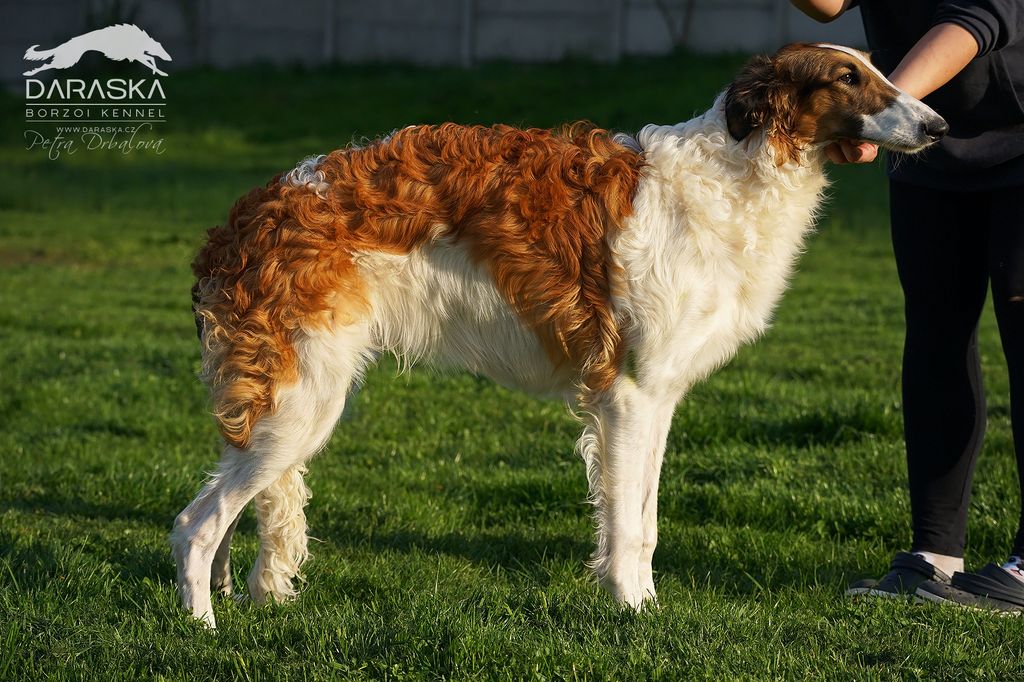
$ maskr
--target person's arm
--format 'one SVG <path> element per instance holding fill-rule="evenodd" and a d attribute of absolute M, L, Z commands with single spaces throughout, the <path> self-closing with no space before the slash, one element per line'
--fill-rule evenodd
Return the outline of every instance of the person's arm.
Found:
<path fill-rule="evenodd" d="M 960 26 L 972 34 L 979 46 L 978 55 L 982 56 L 1024 40 L 1024 3 L 1020 0 L 943 0 L 939 4 L 933 19 L 933 25 L 952 23 Z"/>
<path fill-rule="evenodd" d="M 917 99 L 925 97 L 944 85 L 956 75 L 973 59 L 978 56 L 980 45 L 974 36 L 960 25 L 953 23 L 941 23 L 931 28 L 914 46 L 888 78 L 892 83 Z"/>
<path fill-rule="evenodd" d="M 817 21 L 823 23 L 828 23 L 839 17 L 842 13 L 846 11 L 852 3 L 852 0 L 790 0 L 792 5 L 808 16 Z"/>

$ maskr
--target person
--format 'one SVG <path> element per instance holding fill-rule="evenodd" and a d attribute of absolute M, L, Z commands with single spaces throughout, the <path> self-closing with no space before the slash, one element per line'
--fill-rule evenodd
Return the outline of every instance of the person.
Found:
<path fill-rule="evenodd" d="M 896 86 L 929 105 L 949 122 L 950 131 L 936 146 L 917 156 L 888 155 L 891 232 L 898 273 L 904 295 L 906 327 L 902 376 L 903 410 L 913 536 L 910 551 L 897 554 L 884 578 L 853 583 L 847 595 L 902 596 L 1012 612 L 1024 610 L 1024 508 L 1008 560 L 965 573 L 963 555 L 972 476 L 987 421 L 977 339 L 978 322 L 991 283 L 998 328 L 1010 376 L 1011 421 L 1021 490 L 1024 498 L 1024 99 L 1024 0 L 790 0 L 794 6 L 815 19 L 827 23 L 858 4 L 873 62 Z M 852 140 L 832 145 L 825 151 L 834 163 L 872 162 L 879 151 L 874 145 Z"/>

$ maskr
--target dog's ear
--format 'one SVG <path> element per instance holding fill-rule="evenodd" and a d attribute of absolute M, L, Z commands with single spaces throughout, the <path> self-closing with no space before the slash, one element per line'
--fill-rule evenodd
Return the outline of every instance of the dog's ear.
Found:
<path fill-rule="evenodd" d="M 781 51 L 772 58 L 761 56 L 753 58 L 743 69 L 727 91 L 725 101 L 725 110 L 728 130 L 731 136 L 739 142 L 755 131 L 764 127 L 766 141 L 774 151 L 774 158 L 778 167 L 800 159 L 801 146 L 793 131 L 796 123 L 799 76 L 793 73 L 793 65 L 785 58 L 786 54 Z"/>
<path fill-rule="evenodd" d="M 738 141 L 743 140 L 754 130 L 766 124 L 772 116 L 772 112 L 777 103 L 778 77 L 772 60 L 765 56 L 757 56 L 750 60 L 743 68 L 726 93 L 725 108 L 728 129 L 731 136 Z"/>

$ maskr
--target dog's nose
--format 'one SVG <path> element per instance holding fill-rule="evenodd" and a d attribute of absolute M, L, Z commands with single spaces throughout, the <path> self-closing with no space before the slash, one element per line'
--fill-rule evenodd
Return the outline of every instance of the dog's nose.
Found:
<path fill-rule="evenodd" d="M 921 131 L 927 138 L 934 142 L 942 138 L 949 131 L 949 126 L 943 118 L 935 118 L 921 123 Z"/>

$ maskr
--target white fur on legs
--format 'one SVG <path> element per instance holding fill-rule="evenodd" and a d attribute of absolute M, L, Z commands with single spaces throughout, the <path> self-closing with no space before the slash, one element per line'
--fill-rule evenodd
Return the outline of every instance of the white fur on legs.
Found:
<path fill-rule="evenodd" d="M 299 381 L 277 391 L 274 413 L 264 417 L 254 426 L 250 446 L 245 452 L 227 445 L 218 470 L 192 503 L 177 517 L 171 543 L 178 570 L 178 584 L 183 604 L 198 618 L 215 628 L 210 597 L 210 582 L 213 559 L 233 521 L 250 500 L 283 480 L 289 490 L 282 495 L 278 488 L 262 498 L 257 514 L 267 520 L 298 512 L 298 521 L 265 524 L 256 577 L 249 580 L 258 586 L 260 600 L 270 595 L 283 601 L 295 593 L 289 584 L 305 552 L 294 554 L 294 548 L 305 543 L 305 522 L 301 510 L 307 495 L 301 476 L 303 465 L 326 441 L 343 408 L 346 392 L 369 358 L 369 332 L 366 323 L 327 333 L 308 334 L 296 342 L 299 359 Z M 301 488 L 296 494 L 295 476 L 299 476 Z M 279 549 L 292 554 L 278 556 Z"/>
<path fill-rule="evenodd" d="M 261 542 L 259 553 L 248 579 L 250 597 L 257 603 L 264 603 L 269 597 L 279 602 L 292 599 L 298 594 L 292 582 L 293 577 L 301 577 L 300 570 L 302 564 L 308 558 L 306 522 L 304 508 L 311 494 L 303 479 L 306 469 L 304 465 L 297 465 L 288 469 L 277 481 L 256 496 L 254 500 Z"/>
<path fill-rule="evenodd" d="M 325 444 L 344 408 L 347 393 L 352 384 L 359 381 L 367 364 L 372 358 L 370 328 L 366 322 L 325 332 L 307 334 L 297 346 L 301 378 L 299 384 L 283 392 L 279 400 L 279 412 L 297 414 L 297 418 L 279 423 L 274 427 L 275 435 L 281 442 L 306 453 L 255 497 L 255 506 L 260 537 L 260 551 L 247 581 L 253 601 L 261 604 L 269 599 L 282 603 L 298 595 L 292 581 L 301 577 L 301 565 L 308 558 L 306 521 L 304 508 L 311 496 L 302 476 L 306 473 L 305 461 Z"/>
<path fill-rule="evenodd" d="M 596 507 L 597 545 L 591 564 L 601 583 L 617 600 L 636 608 L 655 596 L 649 561 L 644 561 L 645 542 L 657 540 L 648 534 L 643 522 L 645 498 L 649 498 L 650 474 L 662 455 L 674 401 L 654 399 L 640 390 L 631 378 L 619 377 L 610 389 L 585 405 L 589 419 L 578 445 L 587 462 L 591 496 Z"/>
<path fill-rule="evenodd" d="M 233 582 L 230 565 L 230 546 L 232 538 L 243 512 L 239 512 L 235 519 L 228 528 L 214 556 L 211 569 L 211 586 L 214 591 L 224 596 L 230 596 L 233 592 Z"/>
<path fill-rule="evenodd" d="M 650 436 L 647 442 L 647 454 L 644 476 L 642 506 L 642 524 L 643 540 L 638 568 L 638 577 L 642 591 L 654 598 L 655 594 L 652 566 L 653 556 L 657 545 L 658 535 L 658 493 L 661 469 L 668 435 L 675 406 L 675 400 L 659 401 L 655 413 L 649 421 Z"/>
<path fill-rule="evenodd" d="M 211 573 L 214 556 L 232 523 L 257 491 L 266 485 L 259 459 L 232 446 L 226 446 L 218 469 L 193 501 L 176 518 L 171 538 L 172 551 L 177 567 L 177 584 L 183 604 L 193 615 L 211 627 L 215 627 L 211 598 Z"/>

